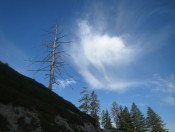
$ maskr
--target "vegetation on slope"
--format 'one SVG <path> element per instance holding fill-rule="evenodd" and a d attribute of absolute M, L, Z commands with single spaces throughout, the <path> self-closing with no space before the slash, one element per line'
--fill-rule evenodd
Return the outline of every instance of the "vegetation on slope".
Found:
<path fill-rule="evenodd" d="M 48 132 L 48 130 L 53 132 L 59 129 L 63 129 L 64 130 L 66 128 L 58 128 L 61 127 L 57 125 L 54 120 L 54 117 L 58 115 L 58 114 L 62 117 L 66 119 L 69 124 L 73 124 L 82 125 L 83 127 L 83 122 L 90 122 L 95 125 L 94 119 L 78 110 L 75 106 L 61 97 L 51 91 L 41 84 L 32 79 L 20 74 L 11 68 L 6 64 L 4 64 L 0 62 L 0 103 L 5 104 L 11 104 L 17 106 L 24 106 L 22 107 L 32 110 L 30 111 L 36 110 L 38 111 L 39 117 L 41 121 L 41 125 L 44 130 Z M 75 113 L 77 114 L 72 114 Z M 1 121 L 0 124 L 2 123 Z"/>

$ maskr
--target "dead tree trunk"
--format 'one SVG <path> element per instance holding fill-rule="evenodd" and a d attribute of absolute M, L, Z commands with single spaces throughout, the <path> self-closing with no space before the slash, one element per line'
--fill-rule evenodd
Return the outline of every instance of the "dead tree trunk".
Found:
<path fill-rule="evenodd" d="M 57 41 L 57 32 L 58 28 L 57 30 L 57 24 L 56 27 L 55 32 L 53 45 L 52 52 L 52 59 L 50 67 L 50 75 L 49 84 L 48 88 L 51 90 L 52 90 L 52 86 L 54 77 L 54 73 L 55 63 L 56 49 L 57 45 L 56 47 Z"/>
<path fill-rule="evenodd" d="M 65 52 L 62 46 L 61 45 L 66 43 L 70 43 L 71 42 L 66 42 L 62 39 L 66 36 L 65 35 L 64 36 L 59 28 L 58 30 L 58 25 L 56 24 L 54 31 L 55 32 L 50 32 L 46 31 L 49 35 L 51 34 L 54 39 L 50 38 L 53 40 L 49 41 L 46 41 L 46 44 L 44 44 L 41 46 L 46 48 L 48 53 L 47 54 L 46 56 L 40 59 L 36 60 L 30 60 L 30 62 L 35 63 L 39 63 L 41 64 L 40 68 L 33 70 L 29 70 L 32 71 L 39 72 L 43 71 L 44 72 L 48 72 L 45 74 L 47 79 L 48 77 L 49 79 L 48 89 L 52 90 L 53 84 L 58 84 L 59 86 L 59 81 L 55 79 L 61 78 L 59 79 L 65 79 L 63 75 L 63 74 L 67 74 L 68 78 L 69 77 L 71 76 L 64 70 L 66 70 L 65 66 L 66 66 L 63 54 L 65 55 Z"/>

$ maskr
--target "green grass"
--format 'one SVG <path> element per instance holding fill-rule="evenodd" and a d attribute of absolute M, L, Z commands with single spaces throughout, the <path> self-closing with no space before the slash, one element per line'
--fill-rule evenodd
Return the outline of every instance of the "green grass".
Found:
<path fill-rule="evenodd" d="M 64 118 L 68 119 L 68 123 L 72 124 L 73 123 L 79 125 L 83 125 L 81 122 L 86 121 L 90 122 L 95 125 L 95 123 L 94 119 L 78 110 L 73 104 L 65 100 L 64 99 L 48 89 L 43 85 L 39 83 L 34 80 L 22 75 L 11 68 L 6 64 L 4 64 L 0 62 L 0 102 L 4 104 L 8 104 L 9 103 L 13 105 L 20 106 L 22 106 L 30 110 L 36 109 L 39 113 L 39 117 L 41 121 L 41 124 L 45 131 L 49 131 L 48 130 L 52 132 L 56 131 L 55 128 L 60 127 L 62 126 L 57 126 L 54 121 L 54 117 L 58 114 Z M 80 115 L 81 119 L 68 111 L 71 111 Z M 59 129 L 65 129 L 63 127 Z"/>

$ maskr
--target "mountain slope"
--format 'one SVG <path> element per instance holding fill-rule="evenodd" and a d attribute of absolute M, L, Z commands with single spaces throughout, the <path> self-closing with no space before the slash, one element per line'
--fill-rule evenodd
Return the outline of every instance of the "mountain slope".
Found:
<path fill-rule="evenodd" d="M 0 131 L 5 132 L 9 131 L 14 132 L 16 131 L 21 132 L 50 132 L 79 132 L 79 131 L 83 132 L 87 131 L 88 132 L 97 132 L 101 130 L 95 125 L 95 121 L 89 116 L 85 114 L 80 111 L 72 104 L 51 91 L 41 84 L 36 82 L 35 80 L 31 79 L 20 74 L 11 68 L 6 64 L 0 63 Z"/>

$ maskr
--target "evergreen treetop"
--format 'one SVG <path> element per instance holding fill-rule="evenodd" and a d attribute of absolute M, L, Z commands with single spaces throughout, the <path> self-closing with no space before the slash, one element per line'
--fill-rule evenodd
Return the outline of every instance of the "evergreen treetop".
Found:
<path fill-rule="evenodd" d="M 154 111 L 151 107 L 148 107 L 147 112 L 147 117 L 146 122 L 147 120 L 147 125 L 150 131 L 153 132 L 167 132 L 168 130 L 164 128 L 165 125 L 162 120 L 160 116 L 156 113 Z"/>
<path fill-rule="evenodd" d="M 105 112 L 103 109 L 102 113 L 102 117 L 101 122 L 102 127 L 106 129 L 111 129 L 112 127 L 112 125 L 111 118 L 107 109 L 106 110 Z"/>
<path fill-rule="evenodd" d="M 96 91 L 92 91 L 90 97 L 90 114 L 95 120 L 97 125 L 99 126 L 99 116 L 98 115 L 100 110 L 100 106 L 98 98 L 95 92 Z"/>
<path fill-rule="evenodd" d="M 136 104 L 134 103 L 132 103 L 131 112 L 130 113 L 133 126 L 135 131 L 141 132 L 145 132 L 146 130 L 146 124 L 145 117 L 144 116 L 138 108 Z"/>
<path fill-rule="evenodd" d="M 131 118 L 128 108 L 127 109 L 126 105 L 121 114 L 122 118 L 122 125 L 123 129 L 127 131 L 128 132 L 133 132 L 134 130 Z"/>
<path fill-rule="evenodd" d="M 83 110 L 81 111 L 87 114 L 89 113 L 90 105 L 89 107 L 90 99 L 88 91 L 88 88 L 86 87 L 84 87 L 82 91 L 79 93 L 83 95 L 81 99 L 79 101 L 81 104 L 79 107 L 80 110 Z"/>
<path fill-rule="evenodd" d="M 113 119 L 114 125 L 115 123 L 116 128 L 119 128 L 119 120 L 120 122 L 119 117 L 120 113 L 120 109 L 116 101 L 115 100 L 112 104 L 111 113 Z"/>

